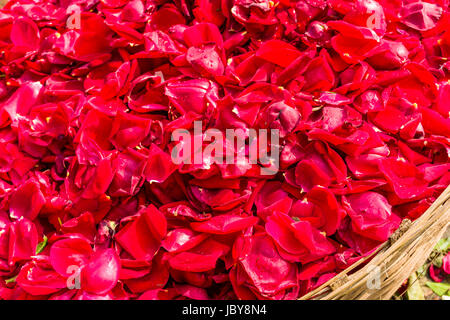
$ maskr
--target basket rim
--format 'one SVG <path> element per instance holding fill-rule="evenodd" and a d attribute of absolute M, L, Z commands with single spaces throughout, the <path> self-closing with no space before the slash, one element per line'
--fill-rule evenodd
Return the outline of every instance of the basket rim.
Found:
<path fill-rule="evenodd" d="M 404 277 L 400 274 L 394 274 L 396 277 L 394 283 L 387 277 L 383 279 L 381 285 L 388 285 L 395 289 L 385 290 L 388 292 L 394 291 L 388 298 L 386 294 L 381 294 L 378 298 L 385 299 L 389 299 L 396 290 L 395 285 L 399 288 L 405 279 L 406 279 L 427 260 L 429 255 L 450 224 L 450 184 L 423 214 L 411 223 L 405 228 L 399 227 L 390 238 L 390 239 L 380 245 L 365 256 L 320 286 L 301 297 L 297 300 L 321 299 L 325 300 L 334 299 L 346 299 L 346 293 L 356 289 L 355 286 L 360 286 L 365 282 L 367 284 L 370 269 L 384 263 L 388 263 L 391 256 L 401 255 L 402 251 L 411 251 L 416 254 L 413 268 L 418 265 L 415 269 Z M 369 299 L 375 299 L 376 293 L 372 295 L 366 293 L 363 297 L 369 297 Z M 368 262 L 364 267 L 352 273 L 355 268 L 362 265 Z M 403 219 L 402 224 L 408 224 L 407 219 Z M 420 252 L 413 252 L 418 250 L 420 246 Z M 424 241 L 421 246 L 420 240 Z M 424 231 L 435 231 L 433 233 Z M 393 269 L 392 265 L 387 265 Z"/>

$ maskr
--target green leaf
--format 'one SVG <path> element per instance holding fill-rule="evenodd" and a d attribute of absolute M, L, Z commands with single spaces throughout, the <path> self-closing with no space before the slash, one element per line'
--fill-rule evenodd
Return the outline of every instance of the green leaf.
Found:
<path fill-rule="evenodd" d="M 16 281 L 17 275 L 9 279 L 5 280 L 6 285 L 7 284 L 12 283 Z"/>
<path fill-rule="evenodd" d="M 418 280 L 417 273 L 413 273 L 409 278 L 409 288 L 408 288 L 406 293 L 408 300 L 425 300 L 425 298 L 424 293 L 420 284 Z"/>
<path fill-rule="evenodd" d="M 438 243 L 436 245 L 434 249 L 437 251 L 444 253 L 447 253 L 450 249 L 450 238 L 446 238 L 448 239 L 440 239 Z"/>
<path fill-rule="evenodd" d="M 439 296 L 442 296 L 447 293 L 450 289 L 450 284 L 446 283 L 427 282 L 426 284 L 433 292 Z"/>
<path fill-rule="evenodd" d="M 43 251 L 47 244 L 48 240 L 48 239 L 44 234 L 43 241 L 38 244 L 36 248 L 36 254 L 40 254 Z"/>

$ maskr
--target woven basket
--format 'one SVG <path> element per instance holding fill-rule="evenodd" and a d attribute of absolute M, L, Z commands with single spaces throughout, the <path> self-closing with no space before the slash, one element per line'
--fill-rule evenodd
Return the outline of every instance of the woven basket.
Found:
<path fill-rule="evenodd" d="M 314 299 L 327 300 L 379 300 L 390 299 L 408 277 L 426 262 L 434 247 L 446 230 L 450 223 L 450 185 L 445 190 L 423 215 L 413 222 L 405 219 L 397 231 L 384 243 L 368 256 L 360 260 L 327 282 L 304 296 L 300 300 Z M 357 267 L 361 268 L 354 272 Z"/>

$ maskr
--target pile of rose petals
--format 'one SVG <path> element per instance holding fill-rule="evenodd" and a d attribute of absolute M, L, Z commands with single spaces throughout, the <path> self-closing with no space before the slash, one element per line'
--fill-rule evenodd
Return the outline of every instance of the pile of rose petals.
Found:
<path fill-rule="evenodd" d="M 449 0 L 297 0 L 49 0 L 12 0 L 0 12 L 0 299 L 296 299 L 320 285 L 386 241 L 404 218 L 417 219 L 450 183 L 450 19 Z M 271 175 L 260 174 L 261 165 L 219 164 L 204 158 L 202 164 L 176 164 L 171 161 L 171 134 L 178 129 L 193 130 L 193 121 L 201 121 L 204 129 L 278 129 L 280 134 L 280 171 Z"/>

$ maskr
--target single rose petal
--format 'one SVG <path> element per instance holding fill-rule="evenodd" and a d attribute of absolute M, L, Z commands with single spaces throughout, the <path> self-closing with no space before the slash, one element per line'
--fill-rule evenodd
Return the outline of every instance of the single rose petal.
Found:
<path fill-rule="evenodd" d="M 160 248 L 162 240 L 166 234 L 167 223 L 163 214 L 155 207 L 152 205 L 141 211 L 134 221 L 130 222 L 118 232 L 115 236 L 116 241 L 130 254 L 136 259 L 141 260 L 151 260 Z"/>
<path fill-rule="evenodd" d="M 172 160 L 171 156 L 167 153 L 161 150 L 157 145 L 153 144 L 150 148 L 148 159 L 143 173 L 146 179 L 150 182 L 155 182 L 162 183 L 175 171 L 177 167 Z"/>
<path fill-rule="evenodd" d="M 37 182 L 29 180 L 20 186 L 12 195 L 10 201 L 10 214 L 11 218 L 16 219 L 23 217 L 32 220 L 34 220 L 37 216 L 46 202 L 46 200 Z"/>
<path fill-rule="evenodd" d="M 179 253 L 173 257 L 169 259 L 169 264 L 171 268 L 182 271 L 195 272 L 203 272 L 211 270 L 215 268 L 217 260 L 226 253 L 230 248 L 212 239 L 209 239 L 204 241 L 196 247 L 188 251 Z"/>
<path fill-rule="evenodd" d="M 373 192 L 366 192 L 364 193 L 352 195 L 345 197 L 344 202 L 344 209 L 345 207 L 352 221 L 353 230 L 360 235 L 379 241 L 386 241 L 392 233 L 400 224 L 400 218 L 391 211 L 391 206 L 383 195 Z"/>
<path fill-rule="evenodd" d="M 402 7 L 402 18 L 400 21 L 409 27 L 421 31 L 426 31 L 434 27 L 441 16 L 443 11 L 441 7 L 433 3 L 423 2 L 422 1 L 410 3 Z"/>
<path fill-rule="evenodd" d="M 75 237 L 73 238 L 63 239 L 56 242 L 50 247 L 50 261 L 53 268 L 61 275 L 67 277 L 80 270 L 88 262 L 93 250 L 88 240 L 80 237 Z"/>
<path fill-rule="evenodd" d="M 69 220 L 65 222 L 61 225 L 61 229 L 63 232 L 68 234 L 73 233 L 78 233 L 84 236 L 92 242 L 97 231 L 95 222 L 94 217 L 91 213 L 87 211 L 79 216 Z"/>
<path fill-rule="evenodd" d="M 258 292 L 264 296 L 270 296 L 288 289 L 294 288 L 298 285 L 296 276 L 297 270 L 296 265 L 285 260 L 279 255 L 275 246 L 271 238 L 264 234 L 255 235 L 247 240 L 245 246 L 247 250 L 244 253 L 243 251 L 238 263 L 242 266 L 242 270 L 246 274 L 241 274 L 239 278 L 232 281 L 234 287 L 246 279 L 240 278 L 244 276 L 248 277 L 248 286 L 254 286 Z"/>
<path fill-rule="evenodd" d="M 66 278 L 62 276 L 53 270 L 48 260 L 38 260 L 30 262 L 23 266 L 18 275 L 16 281 L 19 286 L 28 293 L 32 295 L 46 295 L 54 293 L 62 289 L 67 287 Z"/>
<path fill-rule="evenodd" d="M 335 251 L 333 246 L 319 230 L 313 228 L 309 222 L 303 221 L 295 221 L 285 214 L 279 213 L 274 213 L 273 215 L 269 216 L 266 225 L 266 231 L 274 240 L 280 248 L 280 254 L 286 259 L 294 261 L 299 261 L 303 263 L 313 261 L 332 253 Z"/>
<path fill-rule="evenodd" d="M 35 255 L 35 251 L 38 243 L 38 234 L 35 225 L 30 221 L 24 218 L 22 218 L 14 222 L 9 225 L 8 258 L 8 263 L 11 267 L 17 262 L 25 260 L 28 260 L 31 256 Z"/>
<path fill-rule="evenodd" d="M 119 276 L 120 266 L 120 262 L 119 258 L 113 249 L 102 250 L 93 252 L 89 258 L 88 262 L 82 270 L 81 275 L 81 287 L 88 292 L 100 295 L 109 292 L 117 283 Z"/>

